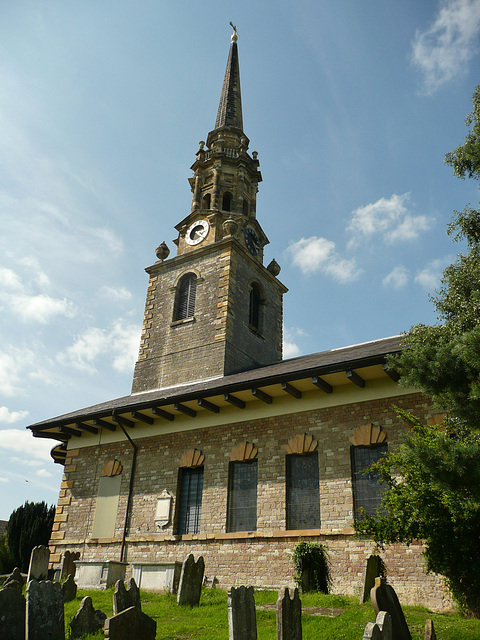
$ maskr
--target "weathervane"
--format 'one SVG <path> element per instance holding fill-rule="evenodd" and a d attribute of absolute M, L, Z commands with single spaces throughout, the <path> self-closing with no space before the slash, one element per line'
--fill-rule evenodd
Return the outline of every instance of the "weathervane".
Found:
<path fill-rule="evenodd" d="M 230 24 L 234 31 L 234 32 L 231 37 L 232 41 L 237 41 L 238 37 L 237 29 L 235 25 L 230 20 Z"/>

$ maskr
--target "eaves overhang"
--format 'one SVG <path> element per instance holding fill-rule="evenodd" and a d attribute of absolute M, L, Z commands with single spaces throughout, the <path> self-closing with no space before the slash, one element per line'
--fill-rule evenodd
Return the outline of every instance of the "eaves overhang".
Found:
<path fill-rule="evenodd" d="M 280 395 L 287 394 L 300 401 L 306 391 L 317 388 L 320 393 L 333 393 L 337 384 L 353 384 L 361 388 L 369 385 L 369 378 L 383 376 L 398 381 L 398 375 L 386 366 L 386 355 L 401 352 L 401 335 L 383 339 L 295 358 L 211 380 L 203 380 L 186 385 L 148 391 L 118 398 L 33 424 L 28 426 L 35 437 L 49 438 L 62 442 L 52 450 L 52 458 L 61 464 L 65 457 L 66 442 L 72 438 L 79 438 L 84 434 L 95 434 L 102 429 L 114 431 L 118 425 L 130 428 L 140 424 L 153 424 L 156 419 L 172 421 L 178 416 L 195 418 L 199 411 L 219 413 L 223 406 L 245 408 L 246 401 L 271 403 Z"/>

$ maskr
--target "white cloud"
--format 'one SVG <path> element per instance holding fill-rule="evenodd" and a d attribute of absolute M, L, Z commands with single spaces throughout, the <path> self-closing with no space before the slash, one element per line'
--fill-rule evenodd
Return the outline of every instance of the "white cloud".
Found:
<path fill-rule="evenodd" d="M 297 327 L 293 327 L 289 328 L 283 327 L 283 358 L 292 358 L 300 355 L 301 351 L 300 347 L 295 342 L 296 337 L 307 337 L 309 334 L 302 329 Z"/>
<path fill-rule="evenodd" d="M 17 393 L 20 380 L 20 375 L 23 361 L 22 356 L 28 354 L 18 349 L 9 349 L 9 352 L 0 352 L 0 392 L 8 396 L 11 396 Z"/>
<path fill-rule="evenodd" d="M 406 193 L 400 195 L 394 194 L 389 198 L 381 198 L 375 202 L 355 209 L 351 220 L 347 228 L 354 236 L 349 244 L 350 248 L 356 246 L 359 242 L 360 237 L 368 238 L 376 234 L 382 234 L 385 242 L 390 243 L 397 241 L 411 240 L 417 238 L 420 232 L 430 228 L 432 220 L 426 216 L 413 216 L 408 209 L 410 194 Z"/>
<path fill-rule="evenodd" d="M 52 477 L 53 474 L 47 471 L 47 470 L 43 468 L 41 469 L 40 469 L 35 472 L 38 476 L 46 478 L 51 477 Z"/>
<path fill-rule="evenodd" d="M 388 288 L 400 289 L 406 286 L 408 282 L 409 276 L 409 271 L 404 265 L 399 265 L 394 268 L 382 281 L 383 285 Z"/>
<path fill-rule="evenodd" d="M 51 462 L 50 451 L 56 443 L 56 441 L 47 439 L 34 438 L 29 430 L 21 430 L 20 429 L 0 429 L 0 453 L 7 454 L 10 452 L 21 454 L 23 458 L 32 458 L 42 460 L 46 462 Z"/>
<path fill-rule="evenodd" d="M 0 287 L 7 289 L 19 290 L 23 289 L 23 286 L 21 280 L 16 273 L 12 270 L 4 267 L 0 267 Z"/>
<path fill-rule="evenodd" d="M 412 59 L 422 72 L 424 81 L 424 89 L 427 94 L 431 94 L 442 85 L 465 71 L 468 64 L 478 51 L 477 37 L 480 31 L 480 2 L 476 0 L 442 0 L 441 7 L 432 25 L 424 32 L 417 31 L 413 45 Z"/>
<path fill-rule="evenodd" d="M 100 290 L 101 295 L 107 298 L 122 302 L 131 300 L 132 294 L 129 290 L 124 287 L 117 287 L 103 286 Z"/>
<path fill-rule="evenodd" d="M 29 412 L 27 411 L 11 411 L 5 406 L 0 406 L 0 421 L 8 424 L 12 424 L 28 416 Z"/>
<path fill-rule="evenodd" d="M 441 259 L 436 259 L 432 261 L 416 273 L 414 280 L 414 282 L 418 284 L 427 290 L 432 291 L 439 286 L 441 277 L 446 266 L 452 262 L 452 257 L 450 256 Z"/>
<path fill-rule="evenodd" d="M 299 268 L 306 275 L 320 271 L 331 276 L 336 280 L 342 283 L 350 281 L 357 278 L 360 272 L 356 265 L 354 258 L 348 260 L 339 256 L 336 251 L 334 242 L 321 237 L 313 236 L 309 238 L 303 238 L 296 242 L 290 244 L 287 251 L 292 257 L 292 263 Z"/>
<path fill-rule="evenodd" d="M 286 359 L 295 357 L 300 355 L 301 351 L 297 344 L 293 342 L 288 341 L 284 339 L 283 346 L 283 357 Z"/>
<path fill-rule="evenodd" d="M 119 319 L 108 330 L 92 327 L 76 339 L 74 343 L 58 356 L 58 360 L 64 365 L 71 366 L 91 374 L 96 371 L 95 362 L 99 358 L 107 355 L 112 358 L 111 363 L 114 369 L 120 372 L 126 372 L 132 370 L 138 354 L 140 329 L 137 325 L 125 324 Z"/>
<path fill-rule="evenodd" d="M 75 316 L 76 311 L 74 304 L 66 299 L 56 299 L 45 294 L 31 295 L 21 293 L 2 297 L 14 313 L 22 320 L 27 322 L 32 321 L 45 324 L 55 316 L 59 315 L 71 318 Z"/>
<path fill-rule="evenodd" d="M 9 481 L 9 479 L 5 477 L 0 477 L 0 483 L 8 483 Z"/>

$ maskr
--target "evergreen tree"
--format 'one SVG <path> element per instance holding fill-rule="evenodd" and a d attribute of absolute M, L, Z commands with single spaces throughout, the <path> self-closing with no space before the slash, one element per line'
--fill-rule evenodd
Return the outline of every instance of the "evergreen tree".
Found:
<path fill-rule="evenodd" d="M 55 506 L 50 507 L 44 502 L 35 503 L 26 501 L 24 505 L 12 512 L 7 527 L 7 540 L 8 548 L 13 557 L 15 565 L 19 567 L 21 571 L 26 572 L 28 569 L 31 552 L 34 547 L 40 545 L 48 545 L 53 523 L 55 512 Z"/>
<path fill-rule="evenodd" d="M 425 540 L 427 569 L 440 573 L 445 577 L 454 597 L 463 609 L 480 618 L 480 293 L 480 211 L 467 207 L 461 212 L 456 212 L 447 230 L 454 240 L 466 240 L 467 251 L 458 255 L 456 261 L 445 269 L 439 291 L 432 299 L 438 314 L 439 324 L 432 326 L 416 325 L 405 336 L 403 353 L 391 359 L 391 363 L 401 375 L 401 384 L 419 389 L 431 398 L 435 407 L 446 415 L 442 425 L 427 426 L 407 413 L 399 412 L 410 427 L 401 447 L 373 467 L 389 487 L 384 497 L 382 510 L 374 517 L 366 517 L 356 524 L 357 532 L 371 536 L 379 544 Z M 473 94 L 473 112 L 465 119 L 469 130 L 464 144 L 446 155 L 446 161 L 460 178 L 480 179 L 480 85 Z"/>

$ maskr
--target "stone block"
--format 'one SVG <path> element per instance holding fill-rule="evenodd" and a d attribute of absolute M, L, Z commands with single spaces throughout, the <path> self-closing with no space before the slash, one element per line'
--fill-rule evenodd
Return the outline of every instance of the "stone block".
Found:
<path fill-rule="evenodd" d="M 111 640 L 132 640 L 133 637 L 136 640 L 155 640 L 157 623 L 151 618 L 136 607 L 131 607 L 106 620 L 104 628 L 105 638 Z"/>
<path fill-rule="evenodd" d="M 407 625 L 403 611 L 395 591 L 384 579 L 377 577 L 375 581 L 375 585 L 371 591 L 371 599 L 374 610 L 377 617 L 380 612 L 386 612 L 390 615 L 392 622 L 392 640 L 412 640 L 410 632 Z"/>
<path fill-rule="evenodd" d="M 392 618 L 386 611 L 382 611 L 377 614 L 376 623 L 367 623 L 362 640 L 393 640 Z"/>
<path fill-rule="evenodd" d="M 7 640 L 25 640 L 25 617 L 26 613 L 25 598 L 16 588 L 8 587 L 4 587 L 0 592 L 0 638 Z M 17 580 L 12 580 L 12 583 L 19 584 Z"/>
<path fill-rule="evenodd" d="M 190 554 L 183 563 L 178 591 L 177 600 L 177 604 L 182 605 L 195 606 L 199 605 L 204 574 L 205 565 L 203 556 L 200 556 L 196 562 L 192 553 Z"/>
<path fill-rule="evenodd" d="M 113 596 L 113 613 L 115 615 L 131 607 L 136 607 L 141 610 L 141 604 L 140 591 L 135 581 L 132 577 L 128 582 L 128 586 L 126 590 L 123 580 L 119 580 L 116 582 L 115 589 Z"/>
<path fill-rule="evenodd" d="M 77 590 L 77 585 L 72 574 L 69 574 L 66 580 L 62 584 L 62 588 L 63 598 L 64 602 L 70 602 L 76 598 Z"/>
<path fill-rule="evenodd" d="M 55 583 L 48 581 L 41 581 L 31 580 L 28 584 L 27 588 L 26 609 L 26 640 L 65 640 L 64 614 L 64 604 L 62 590 L 60 583 Z"/>
<path fill-rule="evenodd" d="M 50 554 L 49 550 L 45 545 L 40 545 L 33 548 L 31 554 L 27 581 L 35 580 L 39 581 L 46 580 L 48 575 L 48 569 Z"/>
<path fill-rule="evenodd" d="M 253 587 L 241 586 L 237 588 L 233 587 L 229 590 L 228 599 L 229 640 L 257 640 L 256 609 L 255 611 L 254 591 Z"/>
<path fill-rule="evenodd" d="M 280 590 L 276 606 L 277 636 L 277 640 L 302 640 L 302 625 L 301 616 L 302 608 L 297 587 L 294 590 L 292 596 L 290 596 L 289 589 L 285 587 Z"/>
<path fill-rule="evenodd" d="M 86 634 L 91 634 L 95 633 L 104 627 L 106 616 L 102 611 L 94 609 L 91 597 L 87 595 L 82 601 L 80 607 L 72 620 L 69 624 L 71 629 L 71 636 L 72 640 L 79 638 Z"/>

